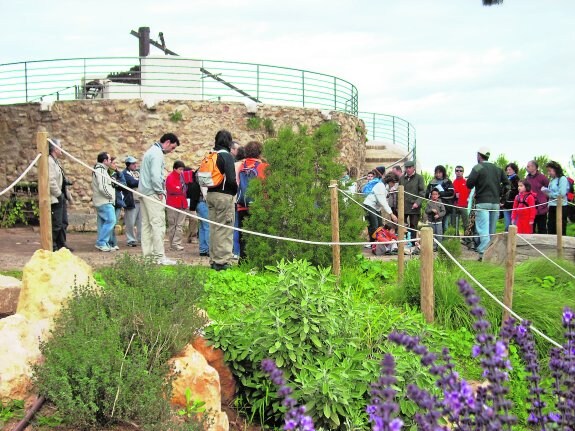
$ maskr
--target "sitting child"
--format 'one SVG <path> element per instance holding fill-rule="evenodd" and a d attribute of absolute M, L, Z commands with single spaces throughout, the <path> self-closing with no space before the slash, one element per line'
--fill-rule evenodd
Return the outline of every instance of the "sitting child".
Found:
<path fill-rule="evenodd" d="M 379 256 L 384 255 L 397 254 L 397 239 L 398 239 L 395 226 L 386 224 L 384 227 L 378 227 L 372 236 L 375 239 L 376 243 L 372 244 L 372 254 Z"/>

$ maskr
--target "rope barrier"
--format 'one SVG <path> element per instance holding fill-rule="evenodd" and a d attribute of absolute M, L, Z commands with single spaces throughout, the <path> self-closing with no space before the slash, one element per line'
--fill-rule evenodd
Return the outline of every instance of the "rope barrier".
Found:
<path fill-rule="evenodd" d="M 563 268 L 558 264 L 538 249 L 531 243 L 522 235 L 516 235 L 521 239 L 525 242 L 525 243 L 531 247 L 540 254 L 546 259 L 558 268 L 570 276 L 575 279 L 575 275 L 571 274 L 570 272 Z"/>
<path fill-rule="evenodd" d="M 142 198 L 163 206 L 171 211 L 175 211 L 188 217 L 191 217 L 204 222 L 229 229 L 249 234 L 271 239 L 288 241 L 311 245 L 322 245 L 331 246 L 335 245 L 346 246 L 354 246 L 378 244 L 386 244 L 404 242 L 408 242 L 408 240 L 402 240 L 383 242 L 327 242 L 303 240 L 295 238 L 277 236 L 230 226 L 212 221 L 179 209 L 168 206 L 164 203 L 157 202 L 158 200 L 132 189 L 132 193 Z M 61 149 L 62 153 L 70 158 L 77 163 L 92 171 L 95 175 L 104 176 L 82 161 L 63 149 Z M 107 177 L 110 181 L 118 186 L 126 187 L 112 178 Z M 49 138 L 48 140 L 53 144 L 53 143 Z"/>
<path fill-rule="evenodd" d="M 400 228 L 400 224 L 394 222 L 372 211 L 362 204 L 357 201 L 347 192 L 338 188 L 337 189 L 338 191 L 368 212 L 375 215 L 383 220 L 385 220 L 394 225 Z M 499 233 L 484 235 L 471 235 L 467 236 L 463 235 L 447 235 L 443 234 L 439 236 L 446 238 L 459 238 L 463 239 L 468 238 L 480 238 L 483 236 L 492 236 L 505 235 L 509 232 L 501 232 Z M 404 225 L 404 229 L 416 232 L 417 234 L 421 230 L 414 229 Z"/>
<path fill-rule="evenodd" d="M 40 152 L 18 178 L 14 181 L 6 188 L 0 192 L 0 196 L 4 195 L 6 192 L 10 190 L 24 178 L 24 177 L 38 161 L 42 154 Z"/>
<path fill-rule="evenodd" d="M 441 242 L 434 238 L 434 241 L 443 251 L 459 268 L 463 272 L 481 289 L 492 299 L 512 316 L 521 321 L 525 320 L 502 302 L 495 296 L 486 288 L 468 271 L 457 261 L 441 243 Z M 552 339 L 536 328 L 535 326 L 531 325 L 532 331 L 537 334 L 550 343 L 559 348 L 563 348 L 563 346 Z"/>
<path fill-rule="evenodd" d="M 547 205 L 551 202 L 556 202 L 558 199 L 553 199 L 546 202 L 537 204 L 532 206 L 527 206 L 520 208 L 516 208 L 516 210 L 523 210 L 533 208 L 540 206 Z M 514 210 L 512 209 L 483 209 L 473 208 L 472 210 L 477 211 L 500 212 L 506 212 Z M 413 197 L 427 201 L 431 201 L 431 199 L 419 196 L 406 191 L 404 193 Z M 457 208 L 465 208 L 460 206 L 444 203 L 442 202 L 444 206 L 448 207 Z"/>

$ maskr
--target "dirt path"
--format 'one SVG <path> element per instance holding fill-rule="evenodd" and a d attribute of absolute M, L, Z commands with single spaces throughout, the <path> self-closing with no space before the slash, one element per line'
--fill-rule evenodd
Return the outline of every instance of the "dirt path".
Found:
<path fill-rule="evenodd" d="M 0 229 L 0 270 L 21 270 L 30 259 L 35 251 L 40 248 L 40 236 L 38 227 L 29 226 L 6 229 Z M 110 266 L 114 263 L 118 253 L 141 254 L 141 247 L 126 247 L 125 235 L 118 235 L 118 241 L 120 250 L 115 252 L 101 252 L 95 248 L 96 232 L 85 233 L 69 232 L 67 236 L 69 245 L 74 249 L 73 253 L 83 259 L 93 268 L 100 268 L 106 266 Z M 188 264 L 203 265 L 209 265 L 208 258 L 199 256 L 198 244 L 189 244 L 185 243 L 183 252 L 171 252 L 166 246 L 166 253 L 168 257 L 180 260 Z"/>

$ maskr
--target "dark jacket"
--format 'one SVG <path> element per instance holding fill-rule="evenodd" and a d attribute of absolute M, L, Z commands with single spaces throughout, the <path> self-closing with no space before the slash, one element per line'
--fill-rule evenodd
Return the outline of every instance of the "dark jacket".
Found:
<path fill-rule="evenodd" d="M 127 186 L 125 190 L 123 190 L 124 197 L 124 201 L 126 205 L 126 209 L 135 209 L 135 202 L 139 201 L 138 197 L 133 195 L 132 190 L 137 190 L 139 183 L 138 175 L 139 175 L 137 171 L 131 171 L 126 168 L 122 172 Z"/>
<path fill-rule="evenodd" d="M 430 182 L 427 187 L 426 192 L 426 197 L 430 199 L 431 197 L 431 193 L 434 188 L 438 188 L 442 204 L 454 205 L 455 192 L 454 187 L 452 182 L 449 178 L 445 178 L 440 180 L 434 177 Z M 446 209 L 447 214 L 451 214 L 451 207 L 447 206 Z"/>
<path fill-rule="evenodd" d="M 404 204 L 404 214 L 408 215 L 413 214 L 421 214 L 422 197 L 424 197 L 425 189 L 424 181 L 422 176 L 416 173 L 409 177 L 405 173 L 400 179 L 399 184 L 404 186 L 405 197 Z M 418 209 L 413 209 L 412 207 L 414 203 L 418 203 Z"/>
<path fill-rule="evenodd" d="M 208 193 L 222 193 L 234 196 L 237 194 L 238 187 L 236 182 L 235 161 L 233 157 L 227 148 L 215 146 L 214 151 L 226 150 L 219 153 L 218 154 L 216 162 L 218 168 L 225 176 L 224 180 L 222 185 L 208 188 Z"/>
<path fill-rule="evenodd" d="M 526 178 L 529 182 L 531 186 L 531 191 L 537 194 L 537 203 L 544 203 L 548 202 L 548 197 L 540 188 L 549 186 L 549 179 L 544 175 L 541 172 L 537 171 L 535 175 L 527 174 Z M 548 213 L 548 205 L 538 205 L 537 208 L 537 215 L 544 215 Z"/>
<path fill-rule="evenodd" d="M 111 178 L 122 185 L 122 186 L 112 182 L 112 187 L 116 188 L 114 208 L 125 208 L 126 206 L 124 198 L 124 193 L 126 190 L 125 186 L 126 182 L 123 171 L 114 171 L 110 174 Z"/>
<path fill-rule="evenodd" d="M 477 204 L 484 203 L 499 204 L 501 201 L 501 197 L 505 195 L 510 186 L 507 176 L 502 169 L 492 163 L 485 161 L 474 166 L 468 177 L 466 184 L 469 189 L 475 188 L 475 200 Z"/>
<path fill-rule="evenodd" d="M 519 178 L 516 174 L 512 176 L 514 177 L 509 177 L 510 187 L 506 194 L 505 194 L 502 202 L 504 209 L 512 209 L 514 204 L 515 198 L 519 193 L 518 188 Z"/>

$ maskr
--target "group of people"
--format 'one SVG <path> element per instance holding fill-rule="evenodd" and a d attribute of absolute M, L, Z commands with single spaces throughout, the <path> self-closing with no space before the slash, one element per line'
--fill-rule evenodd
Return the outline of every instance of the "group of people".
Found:
<path fill-rule="evenodd" d="M 515 163 L 509 163 L 504 170 L 489 161 L 490 151 L 484 146 L 477 151 L 477 162 L 466 179 L 463 166 L 456 166 L 454 182 L 449 179 L 445 167 L 441 165 L 435 166 L 433 179 L 425 186 L 423 177 L 415 172 L 414 161 L 406 161 L 404 174 L 399 166 L 394 166 L 392 171 L 386 174 L 384 167 L 378 167 L 366 175 L 367 182 L 361 190 L 365 197 L 363 204 L 366 209 L 366 216 L 370 241 L 377 242 L 394 237 L 396 230 L 392 223 L 384 224 L 380 214 L 382 210 L 389 215 L 385 218 L 397 224 L 397 192 L 399 184 L 404 187 L 405 197 L 404 214 L 410 237 L 415 238 L 420 220 L 423 199 L 427 200 L 424 213 L 428 224 L 432 227 L 434 234 L 440 242 L 448 226 L 453 225 L 458 236 L 462 226 L 465 234 L 461 241 L 471 249 L 476 249 L 481 261 L 492 236 L 496 231 L 497 219 L 503 214 L 506 232 L 511 224 L 517 226 L 518 233 L 525 234 L 533 233 L 556 234 L 557 197 L 562 196 L 562 232 L 565 236 L 567 217 L 568 193 L 570 184 L 558 162 L 551 161 L 546 164 L 547 176 L 540 172 L 538 164 L 534 159 L 526 164 L 527 176 L 522 179 L 518 177 L 519 169 Z M 374 254 L 393 253 L 395 249 L 393 244 L 383 246 L 374 243 L 371 247 Z M 412 251 L 417 254 L 417 247 Z"/>
<path fill-rule="evenodd" d="M 98 153 L 92 176 L 92 199 L 97 215 L 97 238 L 95 247 L 104 253 L 119 249 L 115 228 L 123 213 L 127 246 L 134 247 L 141 245 L 143 256 L 151 259 L 160 264 L 171 265 L 177 262 L 166 256 L 164 242 L 167 232 L 167 241 L 172 251 L 184 251 L 183 240 L 188 210 L 195 211 L 199 219 L 190 235 L 197 235 L 200 256 L 210 257 L 211 268 L 218 270 L 228 269 L 235 259 L 245 259 L 245 239 L 241 232 L 235 232 L 230 227 L 242 228 L 249 213 L 250 198 L 246 197 L 247 183 L 256 177 L 264 178 L 267 165 L 261 158 L 262 144 L 253 140 L 242 148 L 228 130 L 220 130 L 215 137 L 214 147 L 196 170 L 188 167 L 180 159 L 174 162 L 170 173 L 164 179 L 165 163 L 164 155 L 173 152 L 180 144 L 178 137 L 172 133 L 166 133 L 146 151 L 140 164 L 134 156 L 125 157 L 125 169 L 119 169 L 117 159 L 106 152 Z M 66 189 L 67 181 L 58 159 L 61 154 L 61 145 L 58 140 L 50 144 L 50 185 L 52 204 L 52 223 L 54 251 L 64 247 L 71 249 L 66 242 Z M 209 176 L 210 184 L 204 181 Z"/>

